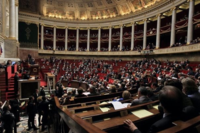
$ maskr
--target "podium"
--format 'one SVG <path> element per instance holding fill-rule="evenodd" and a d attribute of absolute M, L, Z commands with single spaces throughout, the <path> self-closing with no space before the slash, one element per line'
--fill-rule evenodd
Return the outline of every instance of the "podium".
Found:
<path fill-rule="evenodd" d="M 51 73 L 47 73 L 46 72 L 45 77 L 47 83 L 47 87 L 51 92 L 51 90 L 55 90 L 55 75 Z"/>
<path fill-rule="evenodd" d="M 22 80 L 18 80 L 18 85 L 20 97 L 21 100 L 26 100 L 35 93 L 35 90 L 40 88 L 40 79 L 35 80 L 33 79 L 20 79 Z"/>
<path fill-rule="evenodd" d="M 39 78 L 39 65 L 37 64 L 33 65 L 30 65 L 30 70 L 29 68 L 30 72 L 30 75 L 38 76 Z"/>

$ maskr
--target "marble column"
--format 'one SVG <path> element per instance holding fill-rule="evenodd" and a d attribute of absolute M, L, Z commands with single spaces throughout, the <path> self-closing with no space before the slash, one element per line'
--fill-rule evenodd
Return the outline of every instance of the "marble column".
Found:
<path fill-rule="evenodd" d="M 90 51 L 90 29 L 88 27 L 87 34 L 87 51 Z"/>
<path fill-rule="evenodd" d="M 76 51 L 80 50 L 79 49 L 79 29 L 77 27 L 76 34 Z"/>
<path fill-rule="evenodd" d="M 41 47 L 42 51 L 44 47 L 44 27 L 45 26 L 41 25 Z"/>
<path fill-rule="evenodd" d="M 99 28 L 98 31 L 98 51 L 100 51 L 101 43 L 101 28 Z"/>
<path fill-rule="evenodd" d="M 132 26 L 131 39 L 131 52 L 134 48 L 134 40 L 135 28 L 135 22 L 133 22 Z"/>
<path fill-rule="evenodd" d="M 15 24 L 16 26 L 16 20 L 15 22 L 16 18 L 16 12 L 15 14 L 16 10 L 15 5 L 15 0 L 9 0 L 9 37 L 14 39 L 16 36 L 15 37 L 16 33 L 16 29 Z"/>
<path fill-rule="evenodd" d="M 123 39 L 123 24 L 120 28 L 120 51 L 122 51 Z"/>
<path fill-rule="evenodd" d="M 53 50 L 56 50 L 56 27 L 54 27 L 53 42 Z"/>
<path fill-rule="evenodd" d="M 112 27 L 110 27 L 109 30 L 109 42 L 108 51 L 111 51 L 112 38 Z"/>
<path fill-rule="evenodd" d="M 15 4 L 15 8 L 16 12 L 15 11 L 16 19 L 16 40 L 18 40 L 18 28 L 19 30 L 18 26 L 19 24 L 18 15 L 19 13 L 18 8 L 19 10 L 18 5 L 18 0 Z"/>
<path fill-rule="evenodd" d="M 190 44 L 193 39 L 193 22 L 194 8 L 194 0 L 189 0 L 189 8 L 188 23 L 187 38 L 187 44 Z"/>
<path fill-rule="evenodd" d="M 143 35 L 143 50 L 147 49 L 146 48 L 146 45 L 147 41 L 146 43 L 147 39 L 147 19 L 145 19 L 144 22 L 144 28 L 143 32 L 144 30 Z"/>
<path fill-rule="evenodd" d="M 158 14 L 157 17 L 157 28 L 156 41 L 156 49 L 159 49 L 160 47 L 160 32 L 161 18 L 161 14 Z"/>
<path fill-rule="evenodd" d="M 68 48 L 68 28 L 65 28 L 65 49 L 67 52 Z"/>
<path fill-rule="evenodd" d="M 175 45 L 175 31 L 176 17 L 176 10 L 175 6 L 172 10 L 172 16 L 171 29 L 171 36 L 170 45 L 171 47 L 174 43 Z"/>

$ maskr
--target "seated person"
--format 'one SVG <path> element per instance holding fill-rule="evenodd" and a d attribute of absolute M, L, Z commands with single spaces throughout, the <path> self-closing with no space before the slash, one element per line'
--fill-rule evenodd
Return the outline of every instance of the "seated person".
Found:
<path fill-rule="evenodd" d="M 184 78 L 186 79 L 182 79 L 182 81 L 181 81 L 183 86 L 183 90 L 182 90 L 184 94 L 188 96 L 192 102 L 194 106 L 198 111 L 200 114 L 200 93 L 198 92 L 198 88 L 195 82 L 195 81 L 190 78 Z"/>
<path fill-rule="evenodd" d="M 92 86 L 91 88 L 90 86 L 89 92 L 90 90 L 90 94 L 87 96 L 94 96 L 99 94 L 96 92 L 96 88 Z"/>
<path fill-rule="evenodd" d="M 150 100 L 152 99 L 148 98 L 147 93 L 148 95 L 148 90 L 144 87 L 140 87 L 138 90 L 138 99 L 133 100 L 131 104 L 131 106 L 145 103 L 150 102 L 152 101 Z"/>
<path fill-rule="evenodd" d="M 117 87 L 113 85 L 109 88 L 112 88 L 110 90 L 110 94 L 115 93 L 117 92 L 116 88 Z"/>
<path fill-rule="evenodd" d="M 173 86 L 180 90 L 182 92 L 182 87 L 183 87 L 181 82 L 178 80 L 174 80 L 176 79 L 172 80 L 174 79 L 170 80 L 167 80 L 165 83 L 165 85 Z M 182 104 L 182 108 L 184 108 L 188 106 L 193 106 L 192 102 L 191 101 L 186 95 L 182 93 L 183 102 Z"/>
<path fill-rule="evenodd" d="M 173 126 L 172 122 L 178 120 L 182 111 L 181 102 L 182 104 L 182 96 L 181 91 L 176 88 L 172 86 L 165 86 L 160 92 L 159 99 L 164 112 L 163 118 L 160 120 L 159 120 L 152 125 L 151 126 L 148 132 L 149 133 L 153 133 L 158 132 L 165 129 L 169 128 Z M 128 125 L 129 129 L 134 133 L 140 133 L 140 131 L 139 130 L 131 120 L 127 120 L 123 122 L 127 125 Z"/>
<path fill-rule="evenodd" d="M 123 100 L 131 99 L 131 93 L 129 91 L 125 90 L 124 92 L 123 90 L 122 96 Z"/>
<path fill-rule="evenodd" d="M 147 87 L 148 91 L 148 95 L 147 93 L 148 98 L 152 100 L 153 101 L 158 100 L 158 98 L 157 94 L 154 94 L 150 87 Z"/>
<path fill-rule="evenodd" d="M 81 87 L 79 87 L 78 91 L 78 95 L 74 96 L 77 97 L 86 97 L 86 95 L 83 95 L 83 88 Z"/>

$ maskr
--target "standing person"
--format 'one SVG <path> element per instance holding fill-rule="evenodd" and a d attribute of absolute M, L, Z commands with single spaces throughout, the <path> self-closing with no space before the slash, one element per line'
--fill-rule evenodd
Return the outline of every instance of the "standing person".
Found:
<path fill-rule="evenodd" d="M 33 93 L 34 101 L 34 102 L 36 105 L 37 107 L 38 103 L 37 99 L 39 96 L 39 91 L 40 90 L 36 89 L 34 95 Z"/>
<path fill-rule="evenodd" d="M 20 120 L 20 116 L 18 115 L 20 115 L 20 111 L 21 103 L 19 97 L 21 95 L 17 94 L 16 93 L 15 98 L 15 99 L 9 101 L 11 102 L 9 102 L 11 107 L 11 111 L 14 115 L 15 117 L 14 132 L 17 133 L 17 124 Z"/>
<path fill-rule="evenodd" d="M 45 96 L 44 86 L 42 87 L 41 88 L 39 95 L 41 96 Z"/>
<path fill-rule="evenodd" d="M 43 114 L 42 123 L 42 131 L 44 131 L 46 129 L 45 126 L 48 125 L 48 115 L 49 111 L 48 107 L 49 103 L 46 99 L 47 98 L 43 96 L 42 99 L 41 108 L 42 106 L 42 116 Z"/>
<path fill-rule="evenodd" d="M 15 118 L 14 114 L 9 111 L 10 107 L 8 106 L 10 105 L 6 106 L 3 108 L 4 113 L 3 111 L 2 118 L 3 123 L 4 121 L 4 125 L 5 133 L 13 133 L 13 127 L 15 122 Z"/>
<path fill-rule="evenodd" d="M 19 79 L 18 72 L 16 72 L 14 78 L 14 89 L 15 95 L 18 94 L 18 81 Z"/>
<path fill-rule="evenodd" d="M 37 101 L 38 101 L 37 111 L 38 113 L 38 118 L 39 126 L 43 125 L 41 123 L 42 109 L 42 96 L 39 96 Z"/>
<path fill-rule="evenodd" d="M 35 130 L 39 129 L 34 125 L 34 119 L 37 111 L 36 110 L 36 106 L 34 102 L 34 98 L 35 97 L 31 96 L 30 95 L 29 100 L 27 108 L 28 120 L 28 129 L 26 130 L 30 131 L 32 127 L 33 129 L 34 127 L 34 131 Z"/>

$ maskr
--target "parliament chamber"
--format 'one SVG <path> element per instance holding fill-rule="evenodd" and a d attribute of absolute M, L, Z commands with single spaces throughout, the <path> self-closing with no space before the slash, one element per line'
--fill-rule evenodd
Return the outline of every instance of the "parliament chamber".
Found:
<path fill-rule="evenodd" d="M 162 133 L 200 133 L 200 21 L 200 0 L 0 0 L 0 122 L 0 133 L 46 132 L 53 133 L 147 133 L 153 133 L 157 132 Z"/>

